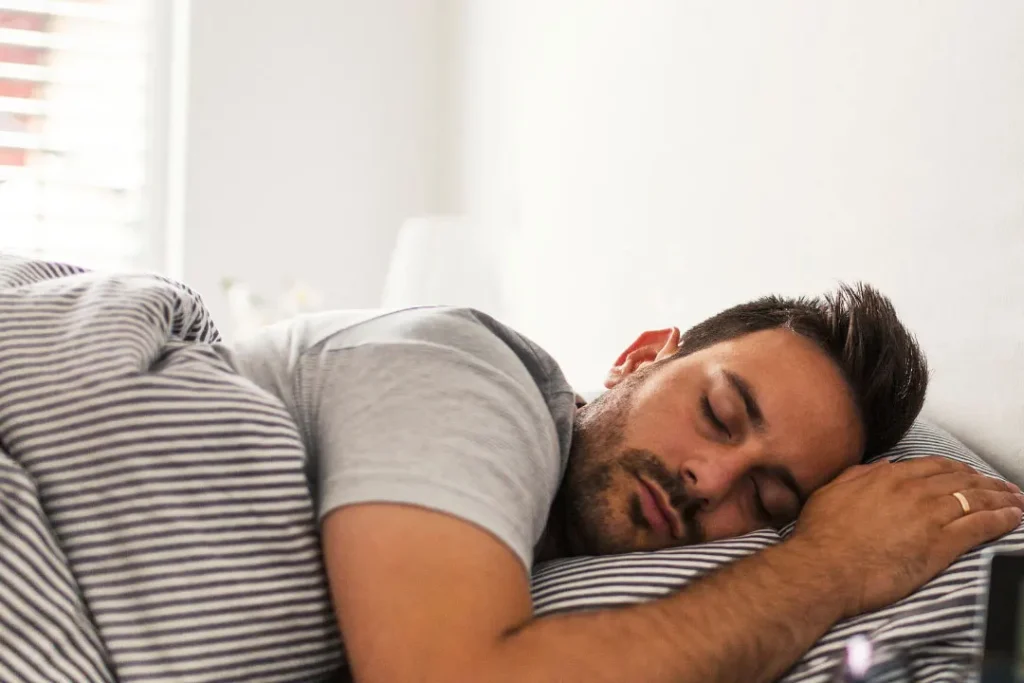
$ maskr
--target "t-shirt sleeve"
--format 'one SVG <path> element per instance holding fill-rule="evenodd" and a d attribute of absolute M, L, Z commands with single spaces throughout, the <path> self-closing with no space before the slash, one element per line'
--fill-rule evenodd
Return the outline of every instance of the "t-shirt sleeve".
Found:
<path fill-rule="evenodd" d="M 302 359 L 299 377 L 316 452 L 321 517 L 342 506 L 376 501 L 412 505 L 448 514 L 477 525 L 503 542 L 519 557 L 528 573 L 533 561 L 533 548 L 542 533 L 561 472 L 558 436 L 552 415 L 535 381 L 510 348 L 480 324 L 456 318 L 433 321 L 427 334 L 396 335 L 379 342 L 320 349 Z"/>

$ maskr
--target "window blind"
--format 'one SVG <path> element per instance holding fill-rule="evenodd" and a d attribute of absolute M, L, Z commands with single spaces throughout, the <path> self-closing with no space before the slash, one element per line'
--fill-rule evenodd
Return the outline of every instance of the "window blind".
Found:
<path fill-rule="evenodd" d="M 145 207 L 148 183 L 149 109 L 153 51 L 149 0 L 0 0 L 0 249 L 21 254 L 66 261 L 98 269 L 121 269 L 141 266 L 149 242 L 155 238 L 147 227 Z"/>

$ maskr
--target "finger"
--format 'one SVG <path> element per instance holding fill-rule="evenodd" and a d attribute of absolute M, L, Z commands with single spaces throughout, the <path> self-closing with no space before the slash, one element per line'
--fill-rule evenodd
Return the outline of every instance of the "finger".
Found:
<path fill-rule="evenodd" d="M 1003 491 L 980 489 L 970 489 L 958 492 L 963 496 L 967 503 L 968 510 L 964 511 L 963 506 L 956 496 L 949 494 L 940 496 L 936 502 L 935 510 L 939 514 L 943 524 L 948 524 L 967 515 L 972 515 L 980 512 L 1012 508 L 1024 511 L 1024 495 L 1018 494 L 1008 491 Z"/>
<path fill-rule="evenodd" d="M 948 542 L 948 562 L 950 563 L 958 556 L 977 546 L 995 539 L 1015 529 L 1021 522 L 1022 512 L 1014 506 L 995 510 L 984 510 L 966 515 L 944 526 L 945 537 Z"/>
<path fill-rule="evenodd" d="M 920 478 L 942 474 L 958 472 L 965 473 L 976 473 L 975 469 L 961 462 L 939 456 L 929 456 L 927 457 L 897 462 L 896 466 L 901 475 L 910 478 Z"/>
<path fill-rule="evenodd" d="M 923 480 L 924 487 L 931 495 L 940 496 L 970 489 L 976 489 L 1007 492 L 1014 492 L 1010 485 L 1006 481 L 976 473 L 954 472 L 933 475 Z"/>

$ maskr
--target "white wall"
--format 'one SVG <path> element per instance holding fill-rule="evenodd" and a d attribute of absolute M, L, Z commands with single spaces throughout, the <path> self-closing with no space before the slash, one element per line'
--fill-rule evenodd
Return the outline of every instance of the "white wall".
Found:
<path fill-rule="evenodd" d="M 934 378 L 928 410 L 969 442 L 1006 460 L 1024 447 L 1024 88 L 1024 4 L 1014 0 L 895 3 L 884 0 L 765 2 L 750 0 L 723 2 L 551 0 L 463 0 L 458 3 L 462 125 L 457 167 L 462 205 L 490 225 L 511 226 L 507 291 L 514 305 L 506 317 L 553 351 L 579 388 L 596 387 L 606 366 L 640 329 L 661 325 L 686 326 L 726 306 L 767 292 L 816 293 L 842 279 L 871 281 L 889 293 L 933 360 Z"/>
<path fill-rule="evenodd" d="M 219 279 L 228 276 L 244 280 L 262 295 L 275 295 L 291 277 L 301 279 L 327 293 L 329 305 L 343 308 L 377 305 L 396 232 L 404 218 L 437 209 L 441 189 L 438 175 L 440 114 L 438 4 L 433 0 L 291 0 L 287 3 L 244 0 L 193 0 L 191 6 L 184 226 L 184 280 L 201 291 L 217 319 L 228 319 Z"/>

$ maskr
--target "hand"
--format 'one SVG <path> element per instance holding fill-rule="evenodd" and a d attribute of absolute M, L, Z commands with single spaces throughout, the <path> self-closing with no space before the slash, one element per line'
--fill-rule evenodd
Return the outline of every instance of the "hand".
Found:
<path fill-rule="evenodd" d="M 845 618 L 878 609 L 909 595 L 971 548 L 1010 532 L 1021 522 L 1024 499 L 1018 486 L 979 474 L 967 466 L 945 458 L 931 457 L 896 463 L 885 461 L 851 468 L 812 495 L 799 516 L 792 538 L 813 549 L 814 557 L 824 563 L 821 567 L 840 584 Z M 971 513 L 965 514 L 953 492 L 960 492 L 968 501 Z"/>

